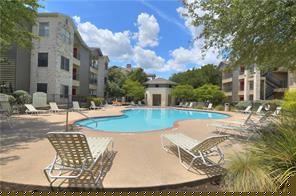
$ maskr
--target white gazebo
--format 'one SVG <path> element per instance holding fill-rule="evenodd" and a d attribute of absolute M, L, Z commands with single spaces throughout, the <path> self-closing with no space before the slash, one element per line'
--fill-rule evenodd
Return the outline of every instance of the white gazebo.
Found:
<path fill-rule="evenodd" d="M 161 78 L 156 78 L 158 79 L 154 79 L 147 82 L 145 84 L 147 87 L 145 94 L 145 99 L 147 106 L 162 106 L 160 107 L 172 106 L 175 104 L 175 100 L 173 96 L 171 95 L 172 91 L 172 87 L 177 84 L 177 83 Z"/>

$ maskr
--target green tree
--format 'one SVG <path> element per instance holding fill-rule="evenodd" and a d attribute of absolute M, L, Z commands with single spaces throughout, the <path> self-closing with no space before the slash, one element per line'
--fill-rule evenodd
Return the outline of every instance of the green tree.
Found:
<path fill-rule="evenodd" d="M 199 87 L 205 84 L 221 85 L 221 75 L 222 77 L 221 70 L 216 66 L 211 64 L 207 64 L 198 69 L 186 70 L 188 71 L 178 73 L 173 75 L 170 79 L 171 80 L 178 83 L 179 84 L 187 84 L 193 86 L 194 88 Z"/>
<path fill-rule="evenodd" d="M 108 94 L 109 97 L 120 97 L 124 96 L 124 91 L 120 85 L 115 82 L 112 81 L 108 81 L 107 85 L 106 86 L 106 90 Z"/>
<path fill-rule="evenodd" d="M 109 97 L 120 97 L 124 96 L 124 90 L 122 87 L 124 83 L 127 79 L 127 74 L 124 72 L 123 72 L 121 68 L 115 66 L 108 68 L 108 78 L 106 87 L 106 91 Z"/>
<path fill-rule="evenodd" d="M 279 66 L 295 69 L 296 67 L 296 0 L 242 0 L 199 0 L 191 2 L 183 0 L 184 4 L 187 9 L 186 15 L 192 18 L 192 24 L 196 26 L 202 25 L 204 29 L 202 33 L 196 38 L 205 38 L 205 43 L 204 48 L 215 47 L 220 48 L 224 53 L 228 53 L 229 60 L 232 65 L 258 65 L 261 70 L 270 70 Z"/>
<path fill-rule="evenodd" d="M 185 85 L 179 85 L 173 88 L 172 93 L 173 96 L 177 98 L 182 100 L 183 101 L 192 100 L 194 96 L 193 90 L 194 90 L 192 86 L 187 84 Z"/>
<path fill-rule="evenodd" d="M 221 91 L 219 86 L 208 84 L 207 84 L 195 89 L 194 92 L 194 93 L 196 100 L 201 101 L 209 101 L 215 104 L 221 104 L 222 100 L 223 102 L 225 98 L 226 98 L 224 93 Z"/>
<path fill-rule="evenodd" d="M 130 80 L 137 81 L 142 84 L 148 80 L 147 75 L 142 68 L 135 68 L 137 69 L 133 69 L 129 74 L 128 72 L 128 77 Z"/>
<path fill-rule="evenodd" d="M 1 12 L 0 21 L 0 44 L 2 49 L 5 49 L 12 44 L 16 44 L 19 47 L 23 47 L 30 48 L 32 43 L 32 39 L 37 37 L 31 32 L 30 26 L 34 25 L 37 15 L 38 11 L 37 11 L 40 6 L 37 0 L 0 0 L 0 14 Z"/>
<path fill-rule="evenodd" d="M 144 97 L 145 90 L 144 86 L 142 86 L 138 81 L 134 81 L 129 79 L 127 80 L 126 80 L 123 86 L 123 88 L 125 92 L 126 97 L 134 101 L 138 101 L 143 99 Z"/>

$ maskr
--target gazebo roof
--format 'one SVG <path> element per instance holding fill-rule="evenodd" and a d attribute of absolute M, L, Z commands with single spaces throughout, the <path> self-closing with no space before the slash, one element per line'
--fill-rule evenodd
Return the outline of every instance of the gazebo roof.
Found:
<path fill-rule="evenodd" d="M 155 85 L 167 84 L 172 85 L 176 85 L 178 84 L 172 81 L 161 78 L 158 78 L 145 82 L 145 84 L 150 85 L 152 84 Z"/>

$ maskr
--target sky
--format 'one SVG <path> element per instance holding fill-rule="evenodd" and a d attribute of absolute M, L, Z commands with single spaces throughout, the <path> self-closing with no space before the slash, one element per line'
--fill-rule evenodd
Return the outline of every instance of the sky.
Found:
<path fill-rule="evenodd" d="M 134 67 L 141 67 L 148 73 L 155 74 L 159 77 L 168 78 L 173 74 L 193 68 L 197 68 L 209 63 L 218 64 L 221 60 L 217 49 L 211 48 L 205 53 L 202 52 L 202 47 L 204 42 L 203 38 L 193 41 L 196 36 L 202 32 L 202 26 L 194 27 L 191 23 L 192 19 L 183 15 L 186 11 L 181 1 L 177 0 L 45 0 L 41 0 L 40 4 L 44 6 L 38 11 L 43 12 L 57 12 L 62 13 L 71 17 L 76 25 L 79 32 L 89 47 L 100 47 L 104 55 L 108 55 L 110 60 L 109 66 L 125 66 L 130 63 Z"/>

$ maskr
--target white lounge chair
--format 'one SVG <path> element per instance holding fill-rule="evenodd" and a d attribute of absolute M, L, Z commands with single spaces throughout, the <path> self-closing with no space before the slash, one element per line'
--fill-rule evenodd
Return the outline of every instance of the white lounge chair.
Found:
<path fill-rule="evenodd" d="M 275 117 L 279 115 L 281 111 L 281 107 L 279 106 L 277 106 L 273 114 L 271 115 Z"/>
<path fill-rule="evenodd" d="M 254 136 L 254 135 L 258 133 L 256 128 L 250 125 L 248 126 L 229 125 L 225 125 L 217 123 L 212 123 L 207 125 L 215 127 L 219 135 L 227 134 L 231 134 L 238 135 L 242 137 L 246 137 L 246 141 L 250 141 L 248 140 Z"/>
<path fill-rule="evenodd" d="M 143 105 L 141 101 L 138 101 L 138 106 L 143 106 Z"/>
<path fill-rule="evenodd" d="M 49 111 L 45 110 L 38 110 L 31 104 L 25 104 L 25 107 L 28 109 L 24 112 L 26 112 L 26 114 L 34 114 L 38 115 L 40 113 L 45 113 Z"/>
<path fill-rule="evenodd" d="M 94 184 L 97 184 L 100 178 L 101 172 L 102 174 L 103 161 L 105 154 L 110 150 L 113 154 L 113 143 L 111 138 L 105 137 L 86 137 L 84 134 L 76 132 L 51 132 L 47 134 L 48 139 L 56 151 L 56 155 L 53 161 L 49 166 L 44 169 L 44 172 L 47 178 L 50 183 L 50 185 L 58 179 L 79 179 L 81 175 L 89 174 Z M 101 160 L 100 173 L 97 177 L 93 171 L 93 170 L 99 159 Z"/>
<path fill-rule="evenodd" d="M 263 105 L 260 105 L 257 110 L 256 113 L 258 115 L 260 115 L 262 111 L 263 107 Z"/>
<path fill-rule="evenodd" d="M 251 117 L 252 117 L 253 113 L 254 112 L 250 112 L 247 117 L 243 119 L 238 121 L 232 120 L 218 120 L 216 121 L 224 124 L 231 124 L 229 125 L 233 124 L 241 126 L 244 126 L 250 124 L 254 124 L 254 123 Z"/>
<path fill-rule="evenodd" d="M 188 107 L 190 103 L 188 102 L 184 103 L 185 104 L 181 107 Z"/>
<path fill-rule="evenodd" d="M 194 103 L 192 102 L 191 101 L 187 107 L 188 108 L 193 108 Z"/>
<path fill-rule="evenodd" d="M 90 101 L 91 105 L 89 109 L 95 109 L 93 110 L 97 109 L 101 109 L 101 107 L 97 106 L 96 106 L 94 101 Z"/>
<path fill-rule="evenodd" d="M 211 103 L 209 103 L 207 108 L 204 109 L 208 110 L 212 110 L 213 108 L 213 104 Z"/>
<path fill-rule="evenodd" d="M 85 108 L 81 108 L 78 102 L 77 101 L 73 101 L 73 106 L 72 111 L 78 111 L 87 110 Z"/>
<path fill-rule="evenodd" d="M 50 108 L 51 109 L 48 111 L 53 112 L 55 113 L 56 112 L 63 112 L 66 110 L 60 109 L 59 109 L 56 103 L 57 102 L 49 102 Z"/>
<path fill-rule="evenodd" d="M 161 140 L 162 146 L 165 151 L 169 151 L 169 149 L 168 145 L 165 145 L 165 140 L 169 141 L 169 142 L 177 147 L 179 160 L 182 165 L 188 170 L 191 168 L 195 160 L 200 159 L 206 166 L 210 166 L 223 164 L 224 160 L 224 156 L 220 149 L 219 150 L 218 144 L 219 144 L 224 141 L 229 137 L 227 136 L 215 136 L 209 137 L 206 139 L 200 142 L 181 133 L 171 133 L 169 134 L 165 134 L 161 135 Z M 182 158 L 181 154 L 181 150 L 183 150 L 192 157 L 192 158 L 189 164 L 184 164 Z M 209 159 L 210 156 L 219 156 L 219 160 L 215 162 Z"/>
<path fill-rule="evenodd" d="M 252 106 L 250 105 L 248 106 L 247 106 L 245 110 L 239 110 L 239 112 L 244 113 L 250 113 L 251 111 Z"/>
<path fill-rule="evenodd" d="M 177 104 L 177 107 L 183 107 L 184 103 L 182 102 L 180 102 L 178 106 Z"/>
<path fill-rule="evenodd" d="M 137 106 L 134 101 L 131 101 L 130 105 L 133 106 Z"/>

